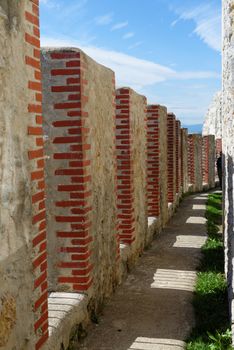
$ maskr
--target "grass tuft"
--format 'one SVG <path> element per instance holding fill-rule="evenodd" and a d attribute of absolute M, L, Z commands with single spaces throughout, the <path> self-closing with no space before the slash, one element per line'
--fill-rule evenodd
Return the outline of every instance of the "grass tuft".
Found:
<path fill-rule="evenodd" d="M 206 211 L 208 239 L 202 248 L 202 258 L 197 275 L 197 280 L 193 303 L 195 313 L 196 323 L 187 342 L 186 350 L 226 350 L 233 349 L 231 346 L 231 339 L 230 324 L 228 314 L 228 308 L 227 285 L 224 273 L 224 255 L 222 234 L 220 234 L 218 225 L 222 225 L 222 195 L 217 193 L 208 195 L 207 207 Z"/>

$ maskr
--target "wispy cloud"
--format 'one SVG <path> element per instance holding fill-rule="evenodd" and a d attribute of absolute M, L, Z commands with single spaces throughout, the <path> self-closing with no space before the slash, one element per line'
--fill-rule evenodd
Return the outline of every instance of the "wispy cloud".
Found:
<path fill-rule="evenodd" d="M 144 87 L 151 86 L 158 83 L 170 80 L 188 80 L 193 79 L 197 80 L 202 79 L 217 79 L 221 77 L 216 72 L 208 71 L 177 71 L 171 68 L 152 61 L 140 59 L 133 56 L 112 50 L 91 46 L 84 46 L 83 44 L 80 48 L 98 62 L 112 69 L 116 74 L 117 81 L 118 85 L 127 85 L 139 90 Z M 61 47 L 78 47 L 81 45 L 74 41 L 42 37 L 42 46 Z"/>
<path fill-rule="evenodd" d="M 126 22 L 121 22 L 116 24 L 112 26 L 111 31 L 119 30 L 120 29 L 124 28 L 128 26 L 128 21 L 124 21 Z"/>
<path fill-rule="evenodd" d="M 110 24 L 113 20 L 113 13 L 109 13 L 107 14 L 106 14 L 102 16 L 96 17 L 95 19 L 95 23 L 98 25 L 106 25 Z"/>
<path fill-rule="evenodd" d="M 133 44 L 128 47 L 129 50 L 133 49 L 143 44 L 143 41 L 139 41 Z"/>
<path fill-rule="evenodd" d="M 124 36 L 123 34 L 123 39 L 129 39 L 133 37 L 134 37 L 135 33 L 133 32 L 130 32 L 126 33 Z"/>
<path fill-rule="evenodd" d="M 56 8 L 60 8 L 60 5 L 53 0 L 40 0 L 40 4 L 44 5 L 48 8 L 51 9 Z"/>
<path fill-rule="evenodd" d="M 215 6 L 214 2 L 209 1 L 204 4 L 204 3 L 196 7 L 184 9 L 185 8 L 178 9 L 178 7 L 175 11 L 180 17 L 173 22 L 172 22 L 171 26 L 175 26 L 180 20 L 192 20 L 195 24 L 195 28 L 193 32 L 204 42 L 213 49 L 217 51 L 221 51 L 221 7 Z"/>

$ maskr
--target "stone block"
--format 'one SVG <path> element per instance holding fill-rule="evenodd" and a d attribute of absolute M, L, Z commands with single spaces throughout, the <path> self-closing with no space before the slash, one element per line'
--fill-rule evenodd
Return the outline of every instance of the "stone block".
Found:
<path fill-rule="evenodd" d="M 0 265 L 0 347 L 6 350 L 19 349 L 40 349 L 48 338 L 47 275 L 47 265 L 44 196 L 44 161 L 41 116 L 42 111 L 41 102 L 40 59 L 39 16 L 39 0 L 6 0 L 0 2 L 0 111 L 0 225 L 1 239 L 0 254 L 1 258 Z"/>
<path fill-rule="evenodd" d="M 45 150 L 47 158 L 46 163 L 46 181 L 47 197 L 46 201 L 48 230 L 50 234 L 48 238 L 49 274 L 49 289 L 59 292 L 81 292 L 88 291 L 95 301 L 93 307 L 102 302 L 104 298 L 110 295 L 116 282 L 115 280 L 118 249 L 116 190 L 115 122 L 115 86 L 114 73 L 109 69 L 98 64 L 79 49 L 60 48 L 62 49 L 42 49 L 43 94 L 43 106 L 44 120 L 43 127 L 46 137 Z"/>

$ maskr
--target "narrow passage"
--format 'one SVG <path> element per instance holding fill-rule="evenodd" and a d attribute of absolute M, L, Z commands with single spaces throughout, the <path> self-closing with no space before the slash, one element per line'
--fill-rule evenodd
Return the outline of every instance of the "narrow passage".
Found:
<path fill-rule="evenodd" d="M 204 217 L 207 194 L 203 193 L 187 197 L 181 204 L 178 210 L 161 234 L 156 237 L 150 249 L 144 252 L 133 272 L 128 277 L 124 284 L 120 287 L 104 308 L 103 312 L 98 321 L 98 325 L 92 325 L 88 330 L 88 336 L 83 341 L 80 347 L 81 350 L 174 350 L 184 349 L 186 339 L 194 324 L 193 308 L 191 304 L 196 277 L 196 271 L 201 255 L 201 247 L 206 241 L 206 221 Z"/>

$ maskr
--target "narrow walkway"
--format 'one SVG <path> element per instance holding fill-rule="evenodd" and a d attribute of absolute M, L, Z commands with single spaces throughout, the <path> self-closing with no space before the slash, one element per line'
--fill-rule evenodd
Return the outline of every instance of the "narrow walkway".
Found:
<path fill-rule="evenodd" d="M 99 320 L 99 324 L 91 326 L 88 331 L 88 335 L 80 346 L 80 350 L 161 350 L 184 349 L 184 342 L 194 324 L 193 308 L 191 304 L 196 276 L 196 267 L 198 266 L 201 253 L 200 249 L 206 240 L 205 209 L 207 194 L 192 195 L 185 199 L 175 215 L 161 234 L 157 236 L 150 249 L 144 252 L 133 272 L 128 277 L 126 282 L 122 285 L 104 308 L 103 313 Z"/>

